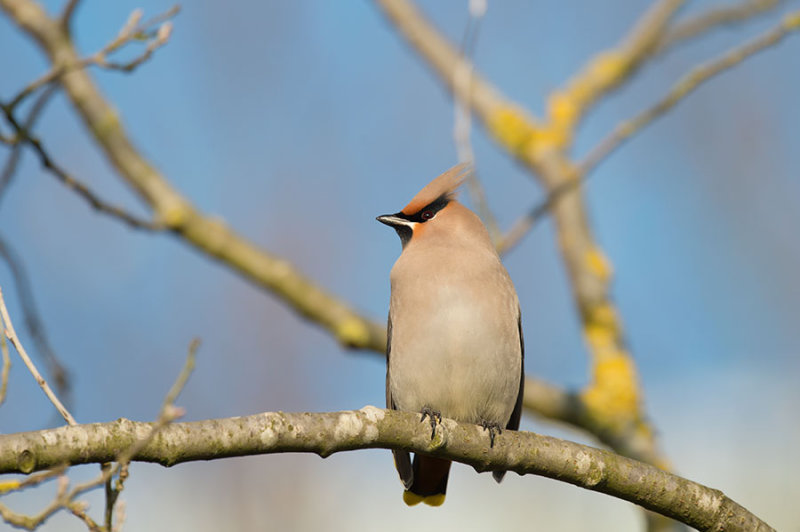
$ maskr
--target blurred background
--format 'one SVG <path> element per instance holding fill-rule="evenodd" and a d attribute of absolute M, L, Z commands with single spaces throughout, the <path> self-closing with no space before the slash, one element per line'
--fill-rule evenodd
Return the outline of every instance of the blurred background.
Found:
<path fill-rule="evenodd" d="M 794 36 L 708 83 L 603 164 L 585 189 L 595 234 L 615 269 L 614 294 L 640 374 L 648 413 L 678 473 L 722 491 L 780 530 L 800 530 L 799 389 L 800 249 L 800 36 Z M 401 248 L 397 236 L 373 217 L 398 210 L 427 182 L 457 161 L 452 139 L 453 107 L 447 92 L 370 1 L 251 2 L 188 2 L 178 16 L 170 43 L 133 74 L 92 72 L 143 153 L 199 208 L 216 216 L 379 321 L 388 312 L 388 273 Z M 202 339 L 196 369 L 178 402 L 191 420 L 275 411 L 328 411 L 384 404 L 385 365 L 380 355 L 342 350 L 326 332 L 297 318 L 285 305 L 169 235 L 140 233 L 94 211 L 42 169 L 29 152 L 0 207 L 0 231 L 25 263 L 51 343 L 73 377 L 72 412 L 80 422 L 154 419 L 195 335 Z M 124 491 L 126 530 L 389 530 L 460 529 L 640 531 L 643 515 L 629 503 L 539 477 L 510 475 L 501 486 L 465 466 L 454 466 L 444 507 L 406 508 L 389 451 L 341 453 L 324 460 L 312 455 L 275 455 L 175 466 L 134 465 Z M 548 92 L 561 85 L 595 52 L 616 44 L 645 8 L 640 1 L 522 1 L 489 2 L 474 57 L 479 70 L 513 99 L 539 115 Z M 504 259 L 521 297 L 529 373 L 574 389 L 588 381 L 586 352 L 550 221 L 544 220 Z M 781 12 L 800 7 L 800 2 L 785 2 L 778 10 L 687 43 L 651 63 L 591 113 L 576 142 L 577 154 L 585 153 L 617 123 L 653 103 L 687 69 L 775 25 Z M 54 98 L 36 129 L 53 157 L 104 198 L 146 216 L 146 210 L 103 160 L 62 96 Z M 543 197 L 540 188 L 478 126 L 472 131 L 478 171 L 503 229 Z M 150 17 L 172 6 L 161 0 L 82 1 L 75 17 L 75 41 L 86 55 L 110 42 L 136 6 Z M 53 409 L 14 354 L 8 399 L 0 410 L 0 431 L 7 433 L 60 425 Z M 4 100 L 49 68 L 41 53 L 0 15 L 0 94 Z M 468 19 L 466 0 L 417 3 L 442 32 L 459 43 Z M 0 263 L 0 283 L 23 341 L 33 351 L 8 267 Z M 15 510 L 34 512 L 54 495 L 53 485 L 5 499 Z M 592 443 L 580 433 L 527 416 L 522 429 Z M 74 517 L 59 513 L 44 530 L 86 530 Z M 681 13 L 688 16 L 718 4 L 696 1 Z M 102 515 L 101 491 L 89 496 L 94 516 Z M 98 467 L 75 468 L 74 479 L 94 477 Z M 51 13 L 62 3 L 48 1 Z"/>

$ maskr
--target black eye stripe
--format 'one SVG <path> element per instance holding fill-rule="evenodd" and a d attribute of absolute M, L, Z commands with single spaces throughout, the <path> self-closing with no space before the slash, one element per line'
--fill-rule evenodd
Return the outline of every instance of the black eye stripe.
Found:
<path fill-rule="evenodd" d="M 444 194 L 414 214 L 410 214 L 398 213 L 396 216 L 413 222 L 422 223 L 435 217 L 436 214 L 446 206 L 450 202 L 450 198 L 445 194 Z"/>

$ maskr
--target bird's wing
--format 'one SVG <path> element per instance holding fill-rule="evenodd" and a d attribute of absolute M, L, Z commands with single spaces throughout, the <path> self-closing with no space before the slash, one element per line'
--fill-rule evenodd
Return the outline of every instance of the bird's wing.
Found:
<path fill-rule="evenodd" d="M 520 344 L 521 368 L 519 390 L 515 406 L 508 423 L 505 429 L 514 430 L 518 430 L 520 423 L 524 390 L 524 381 L 525 377 L 524 370 L 524 342 L 521 323 L 521 314 L 518 310 L 518 328 Z M 498 483 L 501 482 L 505 474 L 505 471 L 493 471 L 493 477 Z"/>
<path fill-rule="evenodd" d="M 521 321 L 521 314 L 518 310 L 518 328 L 520 344 L 521 370 L 518 396 L 516 402 L 515 407 L 506 428 L 512 430 L 518 430 L 520 423 L 524 390 L 524 382 L 525 378 L 524 367 L 524 342 Z"/>
<path fill-rule="evenodd" d="M 408 451 L 396 450 L 392 450 L 396 468 L 403 483 L 406 489 L 410 488 L 413 482 L 413 472 L 410 455 Z M 391 315 L 388 320 L 387 331 L 387 337 L 386 360 L 387 365 L 386 382 L 386 402 L 387 408 L 397 410 L 391 395 L 390 378 L 390 366 L 389 362 L 391 350 L 392 326 Z"/>

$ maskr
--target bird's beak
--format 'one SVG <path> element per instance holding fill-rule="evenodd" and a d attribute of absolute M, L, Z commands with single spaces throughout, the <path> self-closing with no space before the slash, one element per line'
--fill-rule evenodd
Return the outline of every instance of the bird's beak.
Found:
<path fill-rule="evenodd" d="M 386 225 L 391 227 L 396 228 L 403 226 L 410 227 L 412 223 L 405 219 L 399 217 L 395 214 L 391 215 L 382 215 L 377 217 L 376 220 Z"/>

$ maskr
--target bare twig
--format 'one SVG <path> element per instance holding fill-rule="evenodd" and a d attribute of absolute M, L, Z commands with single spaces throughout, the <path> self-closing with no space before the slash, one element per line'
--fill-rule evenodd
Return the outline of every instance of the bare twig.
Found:
<path fill-rule="evenodd" d="M 549 213 L 553 207 L 564 195 L 582 185 L 591 175 L 596 166 L 622 145 L 628 139 L 655 120 L 670 110 L 684 98 L 715 76 L 737 65 L 756 53 L 777 44 L 792 31 L 800 30 L 800 11 L 795 11 L 785 16 L 780 24 L 753 40 L 726 52 L 721 56 L 695 68 L 676 82 L 664 97 L 656 103 L 632 118 L 621 123 L 595 147 L 575 169 L 574 177 L 560 183 L 551 189 L 545 199 L 514 223 L 512 227 L 498 243 L 499 253 L 505 253 L 517 245 L 520 241 L 540 219 Z"/>
<path fill-rule="evenodd" d="M 58 478 L 58 486 L 56 495 L 49 505 L 39 513 L 33 516 L 30 516 L 14 512 L 4 505 L 0 504 L 0 516 L 6 522 L 14 526 L 30 530 L 34 530 L 39 527 L 42 523 L 68 503 L 68 478 L 61 474 Z"/>
<path fill-rule="evenodd" d="M 0 352 L 2 355 L 2 372 L 0 376 L 0 406 L 4 402 L 7 393 L 7 389 L 10 370 L 11 365 L 10 356 L 6 339 L 4 334 L 0 334 Z M 2 324 L 0 319 L 0 321 L 0 327 Z"/>
<path fill-rule="evenodd" d="M 659 54 L 663 53 L 674 45 L 704 34 L 713 29 L 718 27 L 731 25 L 745 21 L 759 14 L 772 9 L 783 3 L 783 0 L 744 0 L 737 4 L 711 9 L 703 13 L 672 25 L 662 36 L 657 43 L 654 53 Z"/>
<path fill-rule="evenodd" d="M 69 72 L 91 66 L 97 66 L 109 69 L 130 72 L 149 59 L 156 50 L 168 42 L 172 30 L 172 26 L 168 19 L 174 17 L 181 9 L 177 5 L 159 15 L 140 24 L 142 13 L 139 9 L 133 11 L 128 20 L 118 34 L 116 38 L 99 51 L 88 57 L 82 58 L 70 63 L 57 64 L 48 72 L 30 83 L 6 104 L 12 112 L 26 98 L 40 88 L 50 84 Z M 144 51 L 133 59 L 126 62 L 116 62 L 107 60 L 107 56 L 113 53 L 126 45 L 142 38 L 149 39 Z M 66 10 L 61 20 L 67 21 L 69 16 Z M 151 27 L 162 24 L 156 31 L 151 31 Z M 67 8 L 76 3 L 71 1 Z"/>
<path fill-rule="evenodd" d="M 28 355 L 17 336 L 8 312 L 2 293 L 2 288 L 0 288 L 0 315 L 3 332 L 22 359 L 24 363 L 50 401 L 56 408 L 69 425 L 77 425 L 76 421 L 53 392 Z"/>
<path fill-rule="evenodd" d="M 496 219 L 489 206 L 484 187 L 478 177 L 471 140 L 472 117 L 469 102 L 457 95 L 469 94 L 472 80 L 472 58 L 476 44 L 481 22 L 487 8 L 487 0 L 469 0 L 469 18 L 465 29 L 460 52 L 460 60 L 454 74 L 456 78 L 453 85 L 463 87 L 455 92 L 453 136 L 459 162 L 470 164 L 474 170 L 467 175 L 466 186 L 480 217 L 484 222 L 492 240 L 496 241 L 500 234 L 499 226 Z"/>
<path fill-rule="evenodd" d="M 68 372 L 57 356 L 49 341 L 43 321 L 40 316 L 33 293 L 31 283 L 21 259 L 14 251 L 8 242 L 0 234 L 0 256 L 8 265 L 19 300 L 25 326 L 35 346 L 35 350 L 47 365 L 47 371 L 51 377 L 58 393 L 68 405 L 71 391 L 70 380 Z"/>
<path fill-rule="evenodd" d="M 132 228 L 156 231 L 164 228 L 163 224 L 156 221 L 143 220 L 129 213 L 122 208 L 108 203 L 101 199 L 85 184 L 72 176 L 55 163 L 43 146 L 42 142 L 18 123 L 11 110 L 6 105 L 0 104 L 0 108 L 5 114 L 7 120 L 16 131 L 21 140 L 31 146 L 39 158 L 41 164 L 64 184 L 73 190 L 99 212 L 118 218 Z"/>
<path fill-rule="evenodd" d="M 655 104 L 631 119 L 620 124 L 593 149 L 578 166 L 579 175 L 586 176 L 602 161 L 634 134 L 671 109 L 684 98 L 713 77 L 737 65 L 749 57 L 780 42 L 791 32 L 800 30 L 800 11 L 794 11 L 784 16 L 779 24 L 765 33 L 749 42 L 729 50 L 719 57 L 693 69 L 674 84 L 665 96 Z M 572 186 L 578 184 L 577 180 Z"/>
<path fill-rule="evenodd" d="M 106 531 L 110 532 L 113 527 L 114 507 L 122 490 L 129 473 L 129 465 L 132 458 L 143 448 L 151 442 L 161 429 L 183 415 L 185 411 L 174 406 L 174 402 L 185 386 L 195 366 L 196 354 L 201 342 L 196 337 L 190 344 L 184 365 L 164 400 L 158 416 L 149 434 L 132 445 L 117 457 L 117 464 L 112 467 L 110 463 L 103 464 L 101 478 L 104 478 L 106 501 L 104 519 Z M 116 483 L 112 482 L 114 476 L 118 473 Z"/>
<path fill-rule="evenodd" d="M 510 252 L 535 225 L 542 218 L 548 213 L 556 201 L 563 193 L 567 188 L 568 181 L 553 188 L 545 200 L 541 203 L 537 205 L 513 223 L 511 227 L 497 242 L 496 246 L 498 253 L 502 255 Z"/>
<path fill-rule="evenodd" d="M 596 54 L 572 78 L 563 89 L 556 90 L 548 97 L 547 112 L 547 123 L 544 129 L 545 145 L 562 151 L 570 147 L 580 121 L 596 102 L 627 80 L 652 56 L 653 49 L 666 30 L 670 22 L 686 0 L 656 0 L 638 20 L 616 47 Z"/>
<path fill-rule="evenodd" d="M 36 486 L 61 475 L 66 471 L 67 467 L 63 465 L 41 473 L 32 475 L 22 480 L 16 480 L 16 479 L 0 483 L 0 495 L 4 495 L 8 493 Z"/>
<path fill-rule="evenodd" d="M 69 32 L 70 25 L 75 11 L 80 1 L 81 0 L 68 0 L 68 1 L 63 10 L 60 19 L 62 25 L 65 31 Z"/>
<path fill-rule="evenodd" d="M 7 159 L 0 176 L 0 201 L 3 197 L 15 174 L 22 152 L 23 142 L 19 142 L 20 138 L 18 134 Z M 36 121 L 39 117 L 52 96 L 55 92 L 55 87 L 51 86 L 42 92 L 32 106 L 23 126 L 26 131 L 31 131 Z"/>
<path fill-rule="evenodd" d="M 53 514 L 62 509 L 68 510 L 85 523 L 90 530 L 108 532 L 114 530 L 114 508 L 128 475 L 128 467 L 132 458 L 149 445 L 162 429 L 183 414 L 183 410 L 174 406 L 174 402 L 186 383 L 194 367 L 199 340 L 195 339 L 191 342 L 185 363 L 175 382 L 166 396 L 155 422 L 148 425 L 147 430 L 113 458 L 117 463 L 112 465 L 110 460 L 101 464 L 101 473 L 98 477 L 77 485 L 70 490 L 68 478 L 62 474 L 67 468 L 62 464 L 56 464 L 54 469 L 21 481 L 16 480 L 0 484 L 0 494 L 31 487 L 57 476 L 59 477 L 59 488 L 56 496 L 46 508 L 34 516 L 25 515 L 14 512 L 4 505 L 0 505 L 0 515 L 7 523 L 31 530 L 36 528 Z M 88 505 L 84 502 L 76 500 L 79 495 L 105 484 L 106 501 L 104 517 L 104 526 L 97 524 L 86 512 Z M 23 453 L 22 462 L 25 470 L 26 459 L 37 460 L 33 456 Z M 0 303 L 2 303 L 2 295 L 0 291 Z"/>

